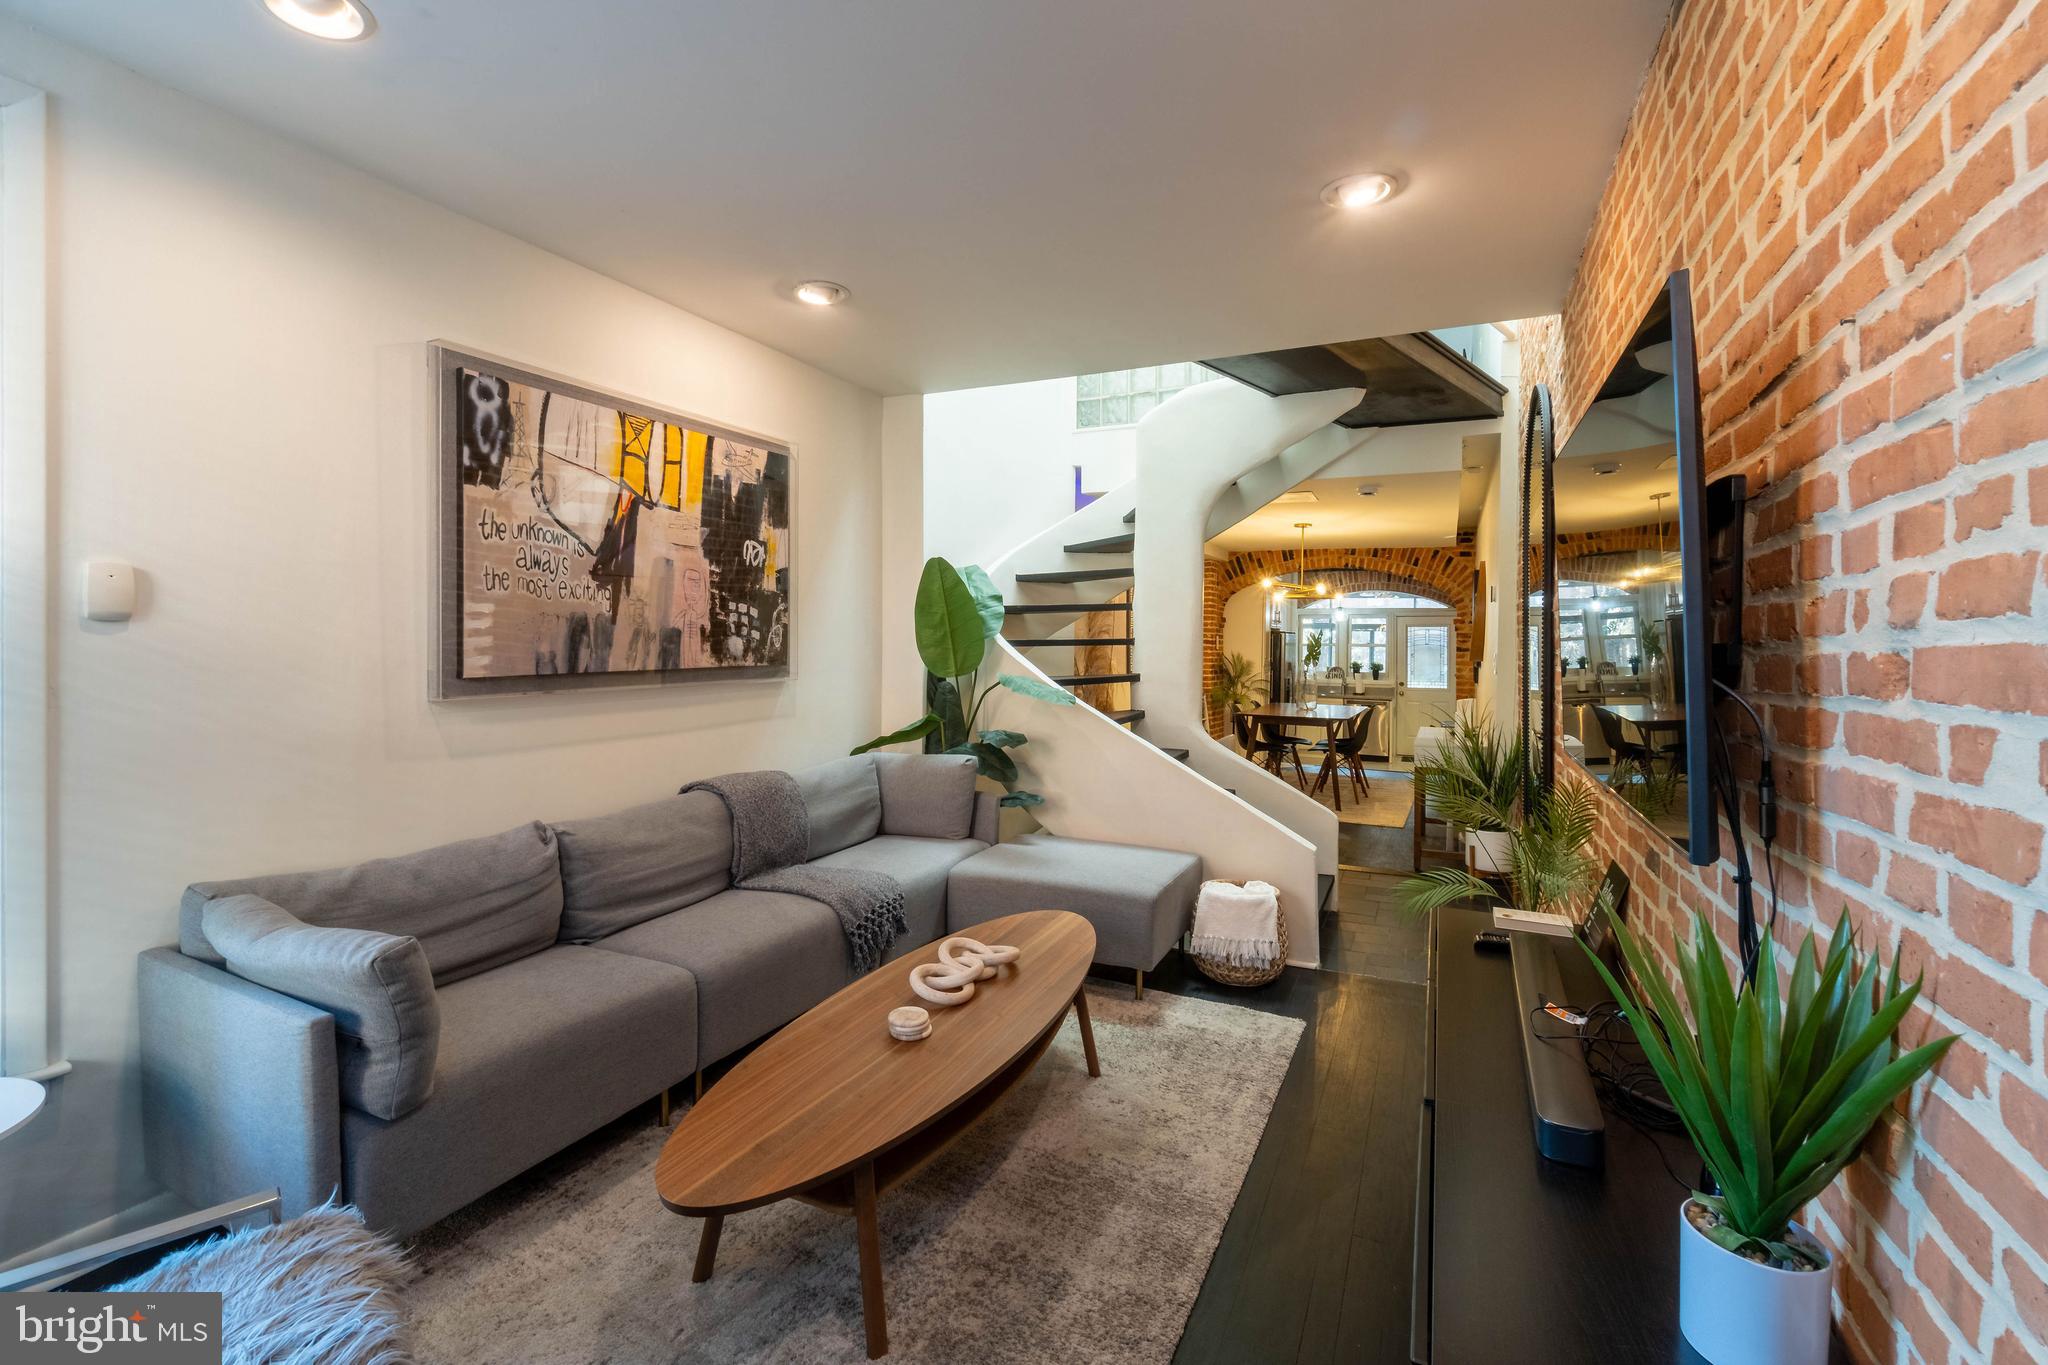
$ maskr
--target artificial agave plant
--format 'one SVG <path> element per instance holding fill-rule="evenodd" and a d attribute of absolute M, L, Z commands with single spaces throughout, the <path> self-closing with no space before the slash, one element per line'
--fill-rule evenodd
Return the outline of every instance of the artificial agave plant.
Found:
<path fill-rule="evenodd" d="M 1919 995 L 1920 981 L 1901 987 L 1897 953 L 1884 971 L 1880 954 L 1859 951 L 1845 911 L 1823 959 L 1809 930 L 1801 946 L 1782 1002 L 1774 956 L 1767 941 L 1752 982 L 1733 984 L 1726 960 L 1703 917 L 1696 917 L 1692 948 L 1672 945 L 1694 1030 L 1687 1032 L 1678 999 L 1639 939 L 1610 911 L 1610 921 L 1630 973 L 1641 988 L 1630 991 L 1596 955 L 1593 961 L 1617 1000 L 1721 1193 L 1693 1195 L 1707 1216 L 1694 1226 L 1727 1251 L 1785 1269 L 1820 1268 L 1811 1251 L 1789 1236 L 1791 1220 L 1852 1160 L 1876 1119 L 1942 1057 L 1955 1038 L 1943 1036 L 1899 1056 L 1893 1035 Z"/>
<path fill-rule="evenodd" d="M 973 565 L 960 570 L 941 557 L 927 560 L 917 590 L 914 609 L 915 638 L 926 671 L 926 714 L 912 724 L 854 748 L 853 755 L 889 745 L 921 740 L 926 752 L 964 754 L 975 756 L 979 773 L 1005 786 L 1002 806 L 1033 806 L 1043 803 L 1038 794 L 1017 788 L 1018 769 L 1008 750 L 1025 745 L 1027 737 L 1017 731 L 975 728 L 983 702 L 998 687 L 1054 705 L 1077 705 L 1077 697 L 1061 688 L 1021 674 L 1003 673 L 983 688 L 979 676 L 991 640 L 998 635 L 1004 620 L 1004 603 L 984 571 Z"/>

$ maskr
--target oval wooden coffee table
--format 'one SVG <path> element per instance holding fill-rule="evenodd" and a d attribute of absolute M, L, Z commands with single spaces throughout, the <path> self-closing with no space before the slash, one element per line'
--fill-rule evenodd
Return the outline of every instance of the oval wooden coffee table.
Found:
<path fill-rule="evenodd" d="M 932 1011 L 932 1033 L 920 1042 L 899 1042 L 888 1033 L 886 1014 L 898 1006 L 923 1004 L 908 986 L 912 966 L 937 960 L 937 941 L 885 965 L 826 1000 L 769 1038 L 718 1082 L 678 1124 L 657 1161 L 654 1183 L 664 1203 L 678 1213 L 705 1218 L 692 1281 L 710 1278 L 724 1217 L 790 1197 L 855 1218 L 866 1338 L 870 1359 L 888 1352 L 876 1206 L 879 1195 L 901 1183 L 959 1137 L 1022 1078 L 1049 1046 L 1071 1006 L 1076 1015 L 1090 1075 L 1100 1074 L 1082 983 L 1094 955 L 1096 935 L 1085 918 L 1052 909 L 1007 916 L 962 930 L 963 937 L 1020 948 L 1020 958 L 977 985 L 975 996 L 963 1005 Z"/>

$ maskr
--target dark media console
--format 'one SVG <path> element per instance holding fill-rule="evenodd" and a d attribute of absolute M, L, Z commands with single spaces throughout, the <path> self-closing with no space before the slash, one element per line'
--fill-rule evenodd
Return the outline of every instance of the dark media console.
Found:
<path fill-rule="evenodd" d="M 1683 1339 L 1678 1326 L 1678 1210 L 1687 1193 L 1673 1176 L 1692 1177 L 1699 1164 L 1681 1137 L 1653 1138 L 1617 1118 L 1606 1124 L 1601 1167 L 1576 1166 L 1544 1158 L 1530 1140 L 1531 1111 L 1522 1045 L 1525 1017 L 1518 1006 L 1511 955 L 1472 950 L 1473 935 L 1492 922 L 1483 910 L 1438 910 L 1431 931 L 1411 1317 L 1411 1358 L 1422 1365 L 1526 1365 L 1531 1361 L 1611 1361 L 1642 1365 L 1703 1360 Z M 1567 999 L 1582 1008 L 1607 998 L 1596 974 L 1575 947 L 1563 939 L 1553 956 Z M 1837 1339 L 1831 1361 L 1849 1359 Z"/>

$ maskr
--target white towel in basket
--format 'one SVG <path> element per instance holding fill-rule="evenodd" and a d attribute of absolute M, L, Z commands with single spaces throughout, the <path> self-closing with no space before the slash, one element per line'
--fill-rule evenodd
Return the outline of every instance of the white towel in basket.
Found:
<path fill-rule="evenodd" d="M 1270 966 L 1278 956 L 1278 892 L 1274 886 L 1254 879 L 1242 886 L 1226 881 L 1206 881 L 1199 890 L 1190 945 L 1192 953 L 1236 966 L 1260 968 Z"/>

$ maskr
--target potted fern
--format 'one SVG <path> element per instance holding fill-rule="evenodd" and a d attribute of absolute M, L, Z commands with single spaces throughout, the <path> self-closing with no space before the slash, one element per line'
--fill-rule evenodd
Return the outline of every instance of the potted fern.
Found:
<path fill-rule="evenodd" d="M 1715 1365 L 1820 1365 L 1828 1359 L 1832 1261 L 1828 1251 L 1793 1218 L 1855 1157 L 1872 1125 L 1943 1056 L 1955 1038 L 1942 1037 L 1899 1055 L 1894 1035 L 1921 991 L 1919 980 L 1902 987 L 1897 952 L 1884 971 L 1880 955 L 1860 952 L 1845 911 L 1823 956 L 1810 929 L 1796 955 L 1787 992 L 1781 1001 L 1774 953 L 1767 937 L 1753 981 L 1733 984 L 1725 957 L 1703 917 L 1696 916 L 1692 948 L 1671 945 L 1686 998 L 1684 1009 L 1640 940 L 1609 910 L 1614 936 L 1637 989 L 1631 990 L 1596 956 L 1594 964 L 1615 997 L 1719 1190 L 1689 1195 L 1680 1208 L 1680 1328 L 1694 1349 Z"/>
<path fill-rule="evenodd" d="M 1507 892 L 1463 867 L 1436 868 L 1403 880 L 1397 890 L 1410 913 L 1422 914 L 1468 899 L 1507 904 L 1537 913 L 1580 915 L 1599 878 L 1601 867 L 1587 847 L 1597 827 L 1598 804 L 1592 784 L 1582 781 L 1562 783 L 1517 813 L 1508 832 L 1502 874 L 1507 882 Z M 1456 819 L 1449 806 L 1443 806 L 1447 818 Z"/>
<path fill-rule="evenodd" d="M 1525 782 L 1525 746 L 1519 733 L 1505 734 L 1489 721 L 1458 718 L 1453 723 L 1448 741 L 1440 746 L 1434 758 L 1416 766 L 1414 780 L 1427 784 L 1428 793 L 1444 817 L 1464 829 L 1470 864 L 1478 870 L 1504 876 L 1508 873 L 1510 831 Z"/>
<path fill-rule="evenodd" d="M 1219 656 L 1215 678 L 1207 694 L 1210 704 L 1233 723 L 1238 713 L 1256 707 L 1266 696 L 1266 681 L 1252 660 L 1239 653 L 1231 652 Z"/>

